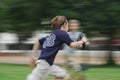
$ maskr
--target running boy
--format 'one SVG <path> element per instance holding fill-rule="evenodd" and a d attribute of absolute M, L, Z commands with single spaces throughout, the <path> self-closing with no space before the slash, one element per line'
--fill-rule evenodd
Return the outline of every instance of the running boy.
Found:
<path fill-rule="evenodd" d="M 50 35 L 50 36 L 40 39 L 38 44 L 41 46 L 41 54 L 38 59 L 37 61 L 37 65 L 34 70 L 33 70 L 31 74 L 28 75 L 27 80 L 45 80 L 49 73 L 55 76 L 56 77 L 55 80 L 59 78 L 59 80 L 67 80 L 69 79 L 65 76 L 68 76 L 68 74 L 66 70 L 62 68 L 55 65 L 53 65 L 55 57 L 63 43 L 64 43 L 71 47 L 71 48 L 82 47 L 82 43 L 83 45 L 87 40 L 84 38 L 83 38 L 79 41 L 72 41 L 68 34 L 67 35 L 68 28 L 68 24 L 67 20 L 65 16 L 58 16 L 54 17 L 51 21 L 51 26 L 53 30 L 53 31 Z M 36 53 L 33 53 L 32 57 L 32 61 L 33 63 L 36 59 L 37 58 Z"/>
<path fill-rule="evenodd" d="M 79 29 L 81 28 L 81 24 L 78 20 L 72 19 L 73 20 L 69 20 L 69 32 L 68 33 L 70 37 L 73 41 L 78 41 L 82 39 L 83 37 L 86 38 L 87 42 L 84 44 L 83 45 L 81 49 L 80 47 L 81 50 L 85 48 L 85 45 L 89 45 L 89 42 L 87 38 L 84 33 L 80 32 Z M 67 65 L 72 65 L 72 66 L 75 70 L 76 71 L 81 71 L 83 66 L 81 66 L 83 65 L 78 62 L 77 64 L 73 59 L 73 55 L 74 56 L 76 50 L 79 50 L 76 48 L 71 48 L 67 45 L 65 44 L 63 48 L 63 54 L 64 52 L 66 59 L 65 57 L 66 61 L 66 65 L 69 64 Z"/>

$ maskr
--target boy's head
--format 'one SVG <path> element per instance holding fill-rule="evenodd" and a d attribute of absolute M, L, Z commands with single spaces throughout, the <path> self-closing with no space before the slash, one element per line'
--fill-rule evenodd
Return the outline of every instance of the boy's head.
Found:
<path fill-rule="evenodd" d="M 53 29 L 61 29 L 61 28 L 65 29 L 66 32 L 68 28 L 68 23 L 66 17 L 64 16 L 57 16 L 53 18 L 50 23 L 51 23 L 52 30 Z"/>
<path fill-rule="evenodd" d="M 80 22 L 77 20 L 69 20 L 69 25 L 70 31 L 78 30 L 80 27 Z"/>

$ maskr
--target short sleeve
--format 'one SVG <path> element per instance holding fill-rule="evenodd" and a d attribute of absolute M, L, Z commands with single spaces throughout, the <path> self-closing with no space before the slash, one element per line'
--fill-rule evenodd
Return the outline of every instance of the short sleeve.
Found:
<path fill-rule="evenodd" d="M 81 32 L 80 34 L 82 37 L 86 37 L 87 38 L 85 34 Z"/>
<path fill-rule="evenodd" d="M 44 37 L 40 39 L 39 38 L 39 42 L 42 46 L 47 36 L 45 37 Z"/>
<path fill-rule="evenodd" d="M 61 41 L 69 46 L 70 46 L 70 43 L 74 41 L 69 37 L 69 36 L 67 32 L 62 32 L 62 33 L 58 35 L 60 36 L 58 36 Z"/>
<path fill-rule="evenodd" d="M 78 41 L 82 39 L 84 36 L 85 38 L 85 34 L 81 32 L 79 32 L 79 36 L 77 40 Z"/>

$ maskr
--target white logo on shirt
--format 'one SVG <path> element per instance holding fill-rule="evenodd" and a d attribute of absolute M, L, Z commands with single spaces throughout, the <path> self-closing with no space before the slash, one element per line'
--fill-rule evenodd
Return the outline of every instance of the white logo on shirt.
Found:
<path fill-rule="evenodd" d="M 53 46 L 55 42 L 56 36 L 55 34 L 51 34 L 48 38 L 47 37 L 43 45 L 43 48 L 49 47 Z"/>

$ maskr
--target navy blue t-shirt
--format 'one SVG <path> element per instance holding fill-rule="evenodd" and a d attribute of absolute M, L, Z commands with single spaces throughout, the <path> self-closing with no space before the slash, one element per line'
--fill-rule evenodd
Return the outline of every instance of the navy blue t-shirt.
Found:
<path fill-rule="evenodd" d="M 68 32 L 63 31 L 59 29 L 57 29 L 53 31 L 54 32 L 50 34 L 50 36 L 40 39 L 39 41 L 42 46 L 41 49 L 41 54 L 38 59 L 39 61 L 39 59 L 43 59 L 46 60 L 51 66 L 53 64 L 55 57 L 63 43 L 67 44 L 69 46 L 71 42 L 73 42 L 67 33 Z"/>

